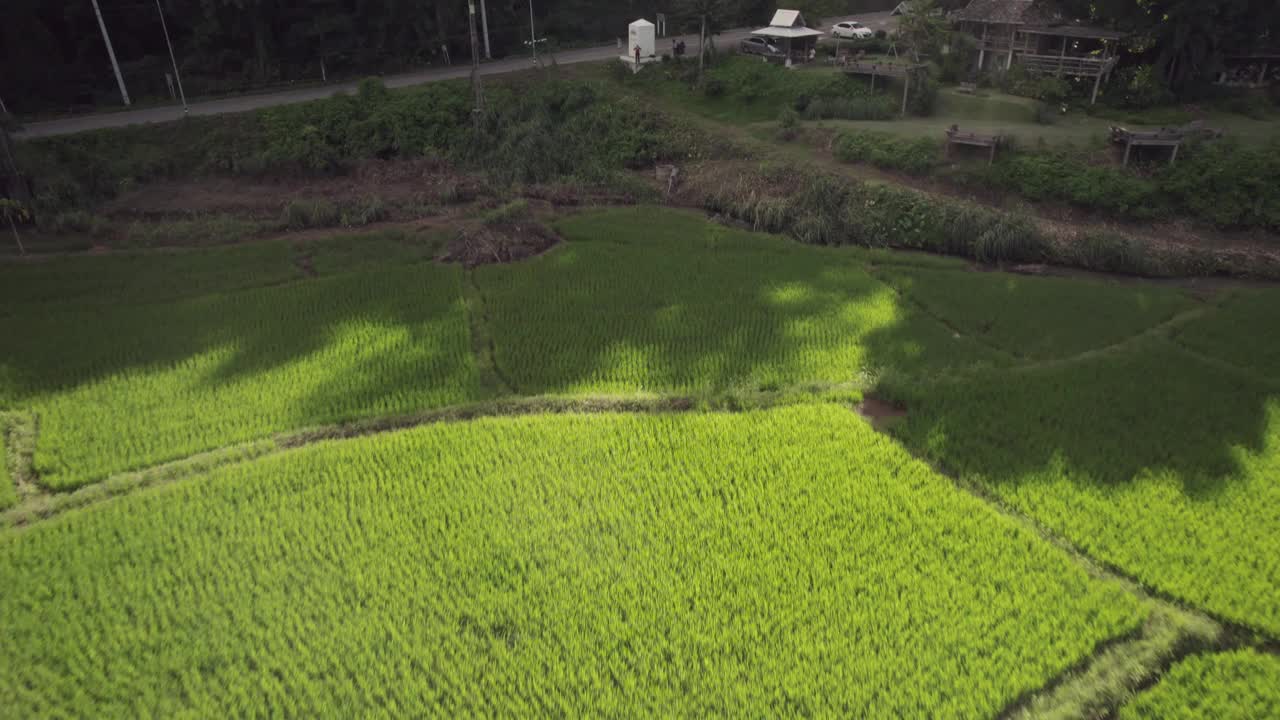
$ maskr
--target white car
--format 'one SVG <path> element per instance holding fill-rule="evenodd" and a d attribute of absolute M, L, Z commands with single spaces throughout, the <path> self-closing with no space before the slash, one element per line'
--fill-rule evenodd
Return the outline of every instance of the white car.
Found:
<path fill-rule="evenodd" d="M 860 23 L 855 21 L 847 21 L 838 23 L 832 26 L 831 33 L 834 37 L 850 39 L 866 39 L 874 37 L 874 33 L 871 29 Z"/>

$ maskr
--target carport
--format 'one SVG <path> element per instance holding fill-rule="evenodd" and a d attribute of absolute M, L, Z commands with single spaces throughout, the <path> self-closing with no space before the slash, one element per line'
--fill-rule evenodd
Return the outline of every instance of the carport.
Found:
<path fill-rule="evenodd" d="M 753 31 L 752 35 L 768 38 L 781 48 L 787 65 L 810 61 L 816 54 L 817 39 L 823 35 L 821 31 L 808 28 L 800 12 L 796 10 L 780 10 L 776 11 L 769 27 Z"/>

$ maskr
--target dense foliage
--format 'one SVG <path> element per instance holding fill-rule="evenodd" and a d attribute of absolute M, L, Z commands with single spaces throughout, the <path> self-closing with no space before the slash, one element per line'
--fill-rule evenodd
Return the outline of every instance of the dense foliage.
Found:
<path fill-rule="evenodd" d="M 1211 717 L 1220 720 L 1249 720 L 1280 717 L 1280 658 L 1247 649 L 1220 653 L 1195 655 L 1178 663 L 1153 687 L 1122 707 L 1118 715 L 1119 720 L 1192 720 Z"/>
<path fill-rule="evenodd" d="M 322 717 L 394 712 L 415 715 L 642 715 L 755 716 L 799 714 L 988 717 L 1073 664 L 1108 637 L 1136 628 L 1145 611 L 1118 586 L 1093 581 L 1061 551 L 954 487 L 843 408 L 830 405 L 733 415 L 577 416 L 482 420 L 328 444 L 237 466 L 0 537 L 0 583 L 25 591 L 0 594 L 0 626 L 9 640 L 0 654 L 0 688 L 16 715 L 223 715 L 268 713 Z"/>
<path fill-rule="evenodd" d="M 885 133 L 865 132 L 843 132 L 837 136 L 832 146 L 835 157 L 844 162 L 865 162 L 882 168 L 898 170 L 917 175 L 926 174 L 935 168 L 941 159 L 941 145 L 931 138 L 905 138 Z"/>
<path fill-rule="evenodd" d="M 1257 148 L 1226 141 L 1205 142 L 1182 150 L 1175 165 L 1168 165 L 1163 157 L 1148 173 L 1110 163 L 1091 163 L 1082 159 L 1078 150 L 1002 153 L 991 167 L 966 167 L 950 172 L 948 176 L 966 183 L 1009 190 L 1032 200 L 1054 200 L 1131 219 L 1186 216 L 1225 228 L 1259 228 L 1273 231 L 1280 230 L 1280 200 L 1272 190 L 1280 181 L 1280 144 L 1274 142 Z"/>
<path fill-rule="evenodd" d="M 659 160 L 698 158 L 722 153 L 720 143 L 632 98 L 605 97 L 589 83 L 543 78 L 533 82 L 488 84 L 489 109 L 479 134 L 472 128 L 471 99 L 464 84 L 442 82 L 392 93 L 374 79 L 363 82 L 358 94 L 272 108 L 248 115 L 189 120 L 180 123 L 102 131 L 21 143 L 19 163 L 34 180 L 37 211 L 49 212 L 83 206 L 149 180 L 205 174 L 333 173 L 366 159 L 431 158 L 485 171 L 499 182 L 534 182 L 570 177 L 605 183 L 627 169 L 648 166 Z"/>

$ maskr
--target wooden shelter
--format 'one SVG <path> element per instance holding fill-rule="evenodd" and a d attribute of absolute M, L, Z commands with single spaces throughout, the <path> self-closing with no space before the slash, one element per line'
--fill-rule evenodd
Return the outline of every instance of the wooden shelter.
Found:
<path fill-rule="evenodd" d="M 768 27 L 753 31 L 752 35 L 768 38 L 781 48 L 787 65 L 799 62 L 807 62 L 816 56 L 817 39 L 823 35 L 821 31 L 808 28 L 800 11 L 794 10 L 779 9 L 775 13 Z"/>
<path fill-rule="evenodd" d="M 988 149 L 988 165 L 993 164 L 997 148 L 1003 141 L 1003 136 L 996 134 L 987 134 L 960 130 L 957 125 L 953 125 L 946 131 L 945 154 L 950 159 L 954 145 L 966 145 Z"/>
<path fill-rule="evenodd" d="M 1068 18 L 1049 0 L 972 0 L 966 7 L 951 14 L 950 19 L 956 28 L 973 36 L 978 48 L 977 69 L 981 71 L 990 67 L 1010 68 L 1017 64 L 1034 73 L 1088 78 L 1094 80 L 1091 102 L 1095 102 L 1101 82 L 1113 71 L 1118 61 L 1116 45 L 1125 35 L 1115 31 L 1083 25 Z"/>

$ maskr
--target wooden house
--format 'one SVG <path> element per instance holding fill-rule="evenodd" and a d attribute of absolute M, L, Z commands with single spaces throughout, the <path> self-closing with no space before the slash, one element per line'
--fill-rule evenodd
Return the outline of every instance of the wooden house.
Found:
<path fill-rule="evenodd" d="M 1007 69 L 1019 64 L 1030 72 L 1087 78 L 1094 80 L 1092 100 L 1096 101 L 1099 86 L 1117 65 L 1118 42 L 1124 37 L 1123 33 L 1085 25 L 1068 18 L 1049 0 L 972 0 L 966 7 L 952 13 L 949 18 L 956 29 L 971 35 L 977 41 L 977 70 Z"/>

